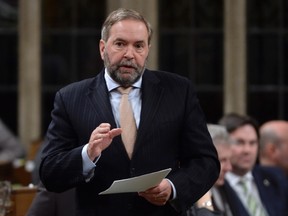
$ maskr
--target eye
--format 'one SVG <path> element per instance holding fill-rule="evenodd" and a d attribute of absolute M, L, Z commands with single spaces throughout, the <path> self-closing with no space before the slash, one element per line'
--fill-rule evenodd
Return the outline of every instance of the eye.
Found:
<path fill-rule="evenodd" d="M 144 48 L 144 43 L 137 43 L 136 42 L 135 47 L 137 51 L 137 52 L 141 52 Z"/>
<path fill-rule="evenodd" d="M 125 45 L 126 44 L 122 41 L 117 41 L 113 44 L 118 48 L 123 48 Z"/>
<path fill-rule="evenodd" d="M 250 144 L 252 146 L 257 146 L 258 144 L 258 142 L 256 141 L 251 141 Z"/>
<path fill-rule="evenodd" d="M 241 139 L 236 139 L 235 142 L 236 140 L 235 144 L 241 146 L 245 144 L 245 141 Z"/>
<path fill-rule="evenodd" d="M 139 49 L 143 47 L 143 45 L 141 44 L 136 44 L 135 47 Z"/>

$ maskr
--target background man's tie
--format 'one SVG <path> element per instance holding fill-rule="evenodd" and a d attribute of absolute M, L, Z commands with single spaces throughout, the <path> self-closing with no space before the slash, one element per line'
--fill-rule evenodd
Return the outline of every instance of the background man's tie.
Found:
<path fill-rule="evenodd" d="M 119 120 L 120 126 L 122 129 L 122 135 L 121 133 L 122 140 L 124 144 L 129 157 L 131 159 L 134 147 L 134 145 L 136 138 L 137 129 L 136 124 L 131 105 L 128 99 L 129 92 L 131 91 L 132 87 L 125 88 L 121 87 L 118 87 L 118 90 L 122 95 L 120 102 L 119 111 L 120 118 Z"/>
<path fill-rule="evenodd" d="M 259 202 L 251 191 L 251 189 L 249 192 L 247 185 L 248 184 L 247 179 L 243 179 L 239 181 L 239 183 L 243 189 L 244 194 L 246 198 L 246 202 L 251 216 L 266 216 L 265 211 L 264 212 L 263 207 Z"/>

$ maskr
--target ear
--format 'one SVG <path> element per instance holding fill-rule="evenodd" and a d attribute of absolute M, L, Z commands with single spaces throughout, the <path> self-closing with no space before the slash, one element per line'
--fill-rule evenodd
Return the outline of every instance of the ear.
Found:
<path fill-rule="evenodd" d="M 272 157 L 274 161 L 278 156 L 277 151 L 278 153 L 278 149 L 275 144 L 271 143 L 270 143 L 268 144 L 267 145 L 266 150 L 268 155 L 270 155 L 271 159 Z"/>
<path fill-rule="evenodd" d="M 101 39 L 99 42 L 99 49 L 102 60 L 104 60 L 104 58 L 105 44 L 106 44 L 105 41 Z"/>

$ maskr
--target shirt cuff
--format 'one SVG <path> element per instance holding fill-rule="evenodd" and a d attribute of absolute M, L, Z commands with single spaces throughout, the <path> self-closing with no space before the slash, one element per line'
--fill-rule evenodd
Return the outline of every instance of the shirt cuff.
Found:
<path fill-rule="evenodd" d="M 173 183 L 171 183 L 173 182 L 168 179 L 166 177 L 166 181 L 167 179 L 168 181 L 171 185 L 173 194 L 171 195 L 173 195 L 171 199 L 172 200 L 176 199 L 177 196 L 176 189 Z"/>
<path fill-rule="evenodd" d="M 96 158 L 95 162 L 91 161 L 89 157 L 87 152 L 88 144 L 86 144 L 83 148 L 81 153 L 82 157 L 83 170 L 83 174 L 86 179 L 86 182 L 89 182 L 90 180 L 94 175 L 94 170 L 96 166 L 97 161 L 98 161 L 101 155 L 100 156 Z"/>

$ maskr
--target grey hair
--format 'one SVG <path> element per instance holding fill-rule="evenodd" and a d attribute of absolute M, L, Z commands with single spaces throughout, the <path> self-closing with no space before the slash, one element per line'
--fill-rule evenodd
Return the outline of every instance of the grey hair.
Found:
<path fill-rule="evenodd" d="M 109 37 L 110 30 L 111 28 L 114 24 L 123 20 L 136 20 L 144 23 L 147 29 L 148 33 L 148 44 L 150 45 L 151 40 L 152 36 L 152 29 L 150 24 L 141 14 L 134 10 L 130 9 L 129 9 L 120 8 L 110 13 L 108 17 L 106 19 L 102 26 L 101 33 L 101 39 L 104 39 L 102 40 L 107 41 Z"/>
<path fill-rule="evenodd" d="M 214 144 L 215 145 L 222 144 L 229 145 L 230 143 L 229 139 L 229 135 L 226 128 L 224 126 L 215 124 L 207 124 L 208 130 L 211 136 L 212 140 Z"/>

